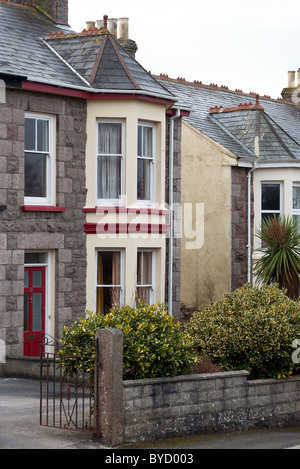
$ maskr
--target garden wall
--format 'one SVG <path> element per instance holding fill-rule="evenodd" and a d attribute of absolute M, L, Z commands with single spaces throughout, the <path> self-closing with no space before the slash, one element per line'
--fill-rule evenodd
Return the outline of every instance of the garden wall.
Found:
<path fill-rule="evenodd" d="M 241 371 L 181 376 L 170 378 L 122 381 L 123 343 L 123 336 L 121 332 L 113 329 L 106 329 L 97 332 L 96 336 L 99 341 L 98 390 L 99 420 L 96 424 L 106 445 L 111 446 L 184 436 L 217 432 L 245 430 L 266 426 L 271 427 L 300 426 L 300 376 L 281 380 L 266 380 L 248 381 L 249 375 L 248 371 Z"/>
<path fill-rule="evenodd" d="M 136 442 L 214 432 L 246 430 L 263 426 L 273 427 L 284 426 L 294 426 L 300 424 L 300 376 L 284 380 L 263 380 L 251 381 L 247 380 L 249 373 L 245 371 L 205 374 L 150 380 L 124 381 L 124 437 L 125 443 Z"/>

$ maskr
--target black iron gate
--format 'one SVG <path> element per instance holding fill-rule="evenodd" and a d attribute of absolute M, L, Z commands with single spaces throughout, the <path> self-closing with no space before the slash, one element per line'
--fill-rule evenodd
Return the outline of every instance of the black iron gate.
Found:
<path fill-rule="evenodd" d="M 94 406 L 94 378 L 98 368 L 94 366 L 94 361 L 93 357 L 98 353 L 97 342 L 91 347 L 75 348 L 67 347 L 62 347 L 59 342 L 48 335 L 44 335 L 41 344 L 40 381 L 40 425 L 65 429 L 97 433 L 94 427 L 94 420 L 97 416 L 95 414 L 98 406 Z"/>

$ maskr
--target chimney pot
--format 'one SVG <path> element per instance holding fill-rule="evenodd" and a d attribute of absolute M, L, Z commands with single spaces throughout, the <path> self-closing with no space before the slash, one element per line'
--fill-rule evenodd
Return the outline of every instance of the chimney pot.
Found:
<path fill-rule="evenodd" d="M 96 26 L 99 30 L 100 29 L 104 27 L 104 21 L 103 19 L 101 20 L 97 20 L 96 22 Z"/>
<path fill-rule="evenodd" d="M 300 69 L 298 69 L 297 74 L 297 85 L 295 86 L 300 86 Z"/>
<path fill-rule="evenodd" d="M 294 87 L 295 85 L 295 71 L 288 71 L 288 87 Z"/>
<path fill-rule="evenodd" d="M 86 24 L 86 28 L 87 30 L 94 29 L 95 29 L 95 21 L 87 21 Z"/>
<path fill-rule="evenodd" d="M 109 18 L 111 19 L 108 19 L 108 29 L 112 35 L 116 38 L 117 38 L 117 31 L 118 23 L 118 19 L 113 18 Z"/>
<path fill-rule="evenodd" d="M 128 39 L 129 37 L 129 18 L 128 18 L 122 17 L 124 18 L 119 18 L 119 38 L 122 39 Z"/>

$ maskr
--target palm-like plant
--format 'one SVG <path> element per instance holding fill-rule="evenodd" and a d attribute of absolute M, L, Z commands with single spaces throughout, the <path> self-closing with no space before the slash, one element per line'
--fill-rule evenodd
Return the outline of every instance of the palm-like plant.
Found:
<path fill-rule="evenodd" d="M 300 294 L 300 234 L 298 230 L 297 222 L 290 217 L 279 218 L 275 216 L 263 221 L 260 229 L 257 229 L 255 234 L 262 242 L 261 247 L 255 250 L 263 255 L 255 262 L 254 272 L 257 276 L 258 280 L 266 284 L 278 283 L 279 287 L 286 290 L 288 296 L 292 299 L 298 299 Z"/>

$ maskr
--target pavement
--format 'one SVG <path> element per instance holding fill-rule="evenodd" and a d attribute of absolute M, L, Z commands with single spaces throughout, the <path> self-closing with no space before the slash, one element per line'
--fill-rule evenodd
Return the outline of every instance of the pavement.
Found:
<path fill-rule="evenodd" d="M 39 416 L 40 396 L 40 384 L 38 380 L 34 380 L 14 378 L 0 378 L 0 449 L 85 449 L 103 450 L 103 454 L 108 455 L 110 450 L 102 445 L 100 440 L 88 433 L 53 428 L 40 426 Z M 298 428 L 262 429 L 262 430 L 223 434 L 203 435 L 137 445 L 127 445 L 119 449 L 123 453 L 130 454 L 133 450 L 145 453 L 158 449 L 161 453 L 170 450 L 177 450 L 186 451 L 206 449 L 300 449 L 300 425 Z"/>

